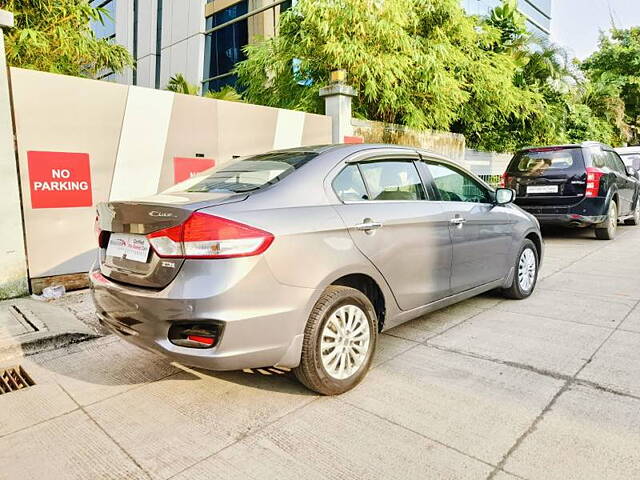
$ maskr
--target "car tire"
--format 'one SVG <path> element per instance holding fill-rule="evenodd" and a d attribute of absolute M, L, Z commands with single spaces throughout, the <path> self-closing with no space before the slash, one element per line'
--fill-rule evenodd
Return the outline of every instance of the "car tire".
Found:
<path fill-rule="evenodd" d="M 511 286 L 503 290 L 503 293 L 507 298 L 521 300 L 529 297 L 534 292 L 538 277 L 539 255 L 536 246 L 531 240 L 525 239 L 519 251 L 515 261 L 514 275 Z"/>
<path fill-rule="evenodd" d="M 617 229 L 618 217 L 618 211 L 616 201 L 610 200 L 609 208 L 606 220 L 595 228 L 595 235 L 597 239 L 602 240 L 613 240 L 615 237 Z"/>
<path fill-rule="evenodd" d="M 324 395 L 337 395 L 352 389 L 363 379 L 370 367 L 377 341 L 378 323 L 374 307 L 368 297 L 358 290 L 342 286 L 330 286 L 323 293 L 315 305 L 310 315 L 305 328 L 300 365 L 293 370 L 298 380 L 309 389 Z"/>
<path fill-rule="evenodd" d="M 635 226 L 640 225 L 640 197 L 637 201 L 636 199 L 636 204 L 634 210 L 632 214 L 632 217 L 625 220 L 625 224 L 628 225 Z"/>

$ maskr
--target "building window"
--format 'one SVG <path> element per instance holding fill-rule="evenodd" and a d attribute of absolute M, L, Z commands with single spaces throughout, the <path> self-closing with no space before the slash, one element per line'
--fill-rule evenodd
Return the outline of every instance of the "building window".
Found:
<path fill-rule="evenodd" d="M 216 91 L 227 85 L 236 86 L 236 77 L 232 72 L 234 65 L 246 58 L 242 49 L 248 42 L 248 22 L 246 18 L 233 23 L 221 29 L 206 35 L 203 91 Z M 248 1 L 244 0 L 218 12 L 206 19 L 206 30 L 210 29 L 228 22 L 248 13 Z"/>
<path fill-rule="evenodd" d="M 116 32 L 115 31 L 116 5 L 116 0 L 92 0 L 90 3 L 91 6 L 97 8 L 103 8 L 108 13 L 102 15 L 103 23 L 99 21 L 91 21 L 91 27 L 96 37 L 100 39 L 105 39 L 111 42 L 115 43 Z M 114 71 L 106 70 L 99 73 L 96 77 L 96 79 L 114 82 L 115 80 L 115 76 Z"/>
<path fill-rule="evenodd" d="M 102 8 L 106 10 L 109 17 L 107 15 L 103 15 L 104 24 L 98 21 L 91 21 L 91 27 L 97 38 L 105 38 L 111 40 L 115 40 L 115 29 L 116 7 L 116 0 L 91 0 L 91 6 L 98 8 Z"/>

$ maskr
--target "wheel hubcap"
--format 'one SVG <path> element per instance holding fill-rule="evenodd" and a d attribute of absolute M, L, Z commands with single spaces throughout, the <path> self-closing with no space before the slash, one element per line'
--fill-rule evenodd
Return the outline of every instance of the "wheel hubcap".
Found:
<path fill-rule="evenodd" d="M 519 260 L 518 269 L 518 277 L 520 288 L 526 292 L 530 291 L 535 280 L 536 270 L 537 266 L 534 252 L 529 247 L 522 252 Z"/>
<path fill-rule="evenodd" d="M 345 379 L 356 373 L 364 363 L 369 349 L 370 339 L 370 329 L 368 320 L 363 310 L 354 305 L 346 305 L 339 308 L 331 314 L 323 329 L 321 339 L 321 360 L 324 368 L 329 375 L 336 379 Z"/>
<path fill-rule="evenodd" d="M 615 233 L 617 226 L 617 212 L 616 208 L 614 204 L 612 204 L 610 208 L 609 217 L 609 228 L 611 233 Z"/>

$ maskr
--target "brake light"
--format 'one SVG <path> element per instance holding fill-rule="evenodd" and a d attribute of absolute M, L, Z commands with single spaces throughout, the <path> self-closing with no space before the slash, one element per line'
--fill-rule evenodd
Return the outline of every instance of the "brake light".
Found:
<path fill-rule="evenodd" d="M 271 233 L 227 219 L 195 211 L 183 224 L 148 234 L 147 236 L 153 249 L 160 257 L 181 258 L 206 258 L 211 259 L 250 256 L 261 254 L 270 246 L 275 238 Z"/>
<path fill-rule="evenodd" d="M 507 186 L 510 178 L 508 174 L 506 172 L 502 174 L 501 179 L 499 185 L 502 188 L 508 187 Z"/>
<path fill-rule="evenodd" d="M 587 171 L 587 176 L 586 197 L 596 197 L 599 195 L 600 183 L 601 178 L 604 174 L 603 170 L 593 167 L 589 167 L 585 170 Z"/>

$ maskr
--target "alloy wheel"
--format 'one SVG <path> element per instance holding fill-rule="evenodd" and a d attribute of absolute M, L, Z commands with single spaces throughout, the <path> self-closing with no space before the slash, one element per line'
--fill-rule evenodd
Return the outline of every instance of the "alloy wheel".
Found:
<path fill-rule="evenodd" d="M 525 292 L 529 292 L 533 287 L 535 280 L 537 267 L 535 254 L 531 248 L 526 248 L 521 254 L 518 264 L 518 280 L 520 288 Z"/>
<path fill-rule="evenodd" d="M 609 230 L 610 236 L 614 236 L 617 229 L 618 218 L 617 217 L 617 208 L 616 204 L 612 200 L 609 210 L 608 222 L 607 229 Z"/>
<path fill-rule="evenodd" d="M 363 310 L 355 305 L 345 305 L 340 307 L 331 314 L 324 327 L 321 336 L 320 349 L 322 365 L 329 376 L 335 379 L 342 380 L 350 377 L 356 373 L 366 360 L 370 344 L 371 333 L 368 320 Z"/>

